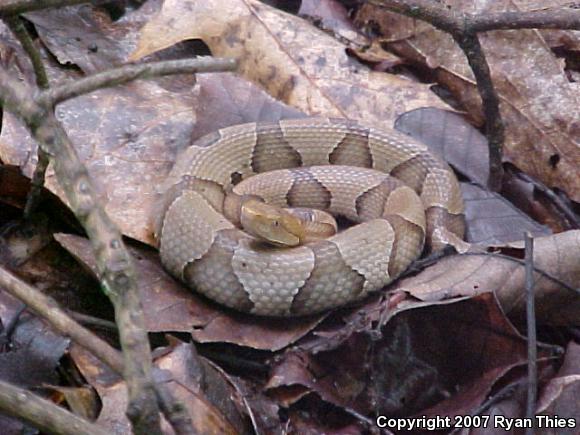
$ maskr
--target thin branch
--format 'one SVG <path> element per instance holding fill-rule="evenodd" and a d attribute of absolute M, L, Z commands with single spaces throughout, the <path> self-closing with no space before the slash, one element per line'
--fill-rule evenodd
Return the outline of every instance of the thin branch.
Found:
<path fill-rule="evenodd" d="M 553 204 L 564 216 L 569 222 L 571 227 L 575 229 L 580 228 L 580 221 L 572 209 L 552 190 L 542 183 L 538 181 L 514 167 L 516 169 L 510 169 L 515 175 L 517 177 L 533 185 L 533 187 L 546 196 Z"/>
<path fill-rule="evenodd" d="M 40 53 L 26 28 L 22 19 L 18 16 L 9 16 L 4 18 L 5 22 L 16 37 L 27 54 L 32 64 L 36 79 L 36 83 L 40 89 L 45 89 L 49 87 L 49 81 Z M 45 175 L 49 162 L 49 158 L 42 148 L 38 147 L 37 154 L 38 158 L 31 182 L 31 188 L 29 192 L 24 210 L 24 215 L 25 219 L 29 219 L 32 213 L 40 201 L 45 181 Z"/>
<path fill-rule="evenodd" d="M 119 332 L 118 331 L 117 326 L 114 322 L 75 311 L 66 308 L 66 313 L 73 319 L 77 322 L 82 325 L 89 325 L 95 328 L 102 329 L 115 333 Z"/>
<path fill-rule="evenodd" d="M 464 30 L 463 25 L 465 15 L 436 5 L 433 1 L 429 0 L 368 0 L 368 3 L 381 8 L 386 8 L 391 11 L 395 12 L 430 23 L 435 27 L 445 32 L 452 32 L 459 33 Z"/>
<path fill-rule="evenodd" d="M 42 89 L 45 89 L 49 87 L 49 80 L 41 58 L 40 52 L 36 48 L 32 39 L 21 18 L 17 16 L 12 16 L 4 18 L 5 22 L 16 37 L 22 46 L 29 58 L 33 67 L 38 87 Z"/>
<path fill-rule="evenodd" d="M 48 154 L 40 147 L 38 147 L 37 154 L 37 162 L 31 180 L 31 188 L 27 198 L 24 210 L 24 215 L 25 219 L 30 219 L 34 211 L 41 200 L 43 189 L 44 188 L 46 171 L 50 162 Z"/>
<path fill-rule="evenodd" d="M 565 8 L 563 9 L 552 9 L 543 11 L 490 13 L 468 16 L 466 26 L 475 32 L 482 32 L 494 30 L 529 29 L 557 29 L 580 30 L 580 9 Z"/>
<path fill-rule="evenodd" d="M 486 133 L 490 154 L 490 177 L 488 183 L 490 190 L 499 191 L 503 179 L 502 149 L 505 138 L 504 127 L 499 107 L 499 99 L 492 82 L 489 66 L 477 36 L 478 32 L 494 30 L 522 29 L 526 28 L 547 29 L 571 29 L 580 30 L 580 11 L 572 8 L 546 10 L 534 12 L 514 12 L 469 14 L 446 8 L 430 0 L 367 0 L 370 4 L 417 19 L 427 22 L 438 29 L 451 35 L 465 54 L 476 80 L 486 121 Z"/>
<path fill-rule="evenodd" d="M 0 3 L 0 17 L 5 17 L 5 16 L 21 14 L 27 12 L 50 8 L 56 8 L 64 6 L 74 5 L 86 3 L 90 3 L 90 0 L 3 0 Z"/>
<path fill-rule="evenodd" d="M 430 0 L 368 0 L 368 3 L 381 7 L 387 7 L 389 10 L 428 22 L 443 31 L 475 32 L 476 33 L 497 30 L 530 29 L 557 29 L 580 30 L 580 10 L 572 8 L 552 8 L 539 11 L 511 11 L 495 13 L 489 12 L 478 14 L 465 13 L 446 8 Z"/>
<path fill-rule="evenodd" d="M 175 74 L 190 74 L 202 72 L 212 72 L 231 71 L 235 70 L 237 65 L 235 60 L 224 58 L 203 57 L 199 58 L 126 65 L 95 74 L 60 86 L 56 86 L 41 93 L 39 100 L 42 105 L 52 106 L 62 101 L 95 91 L 102 88 L 115 86 L 129 82 L 139 78 L 144 79 Z"/>
<path fill-rule="evenodd" d="M 534 280 L 533 271 L 534 259 L 533 261 L 534 244 L 530 232 L 524 233 L 525 243 L 525 277 L 526 299 L 527 342 L 528 370 L 527 395 L 526 417 L 533 421 L 535 414 L 537 395 L 537 337 L 535 311 Z M 534 435 L 534 429 L 529 427 L 526 431 L 526 435 Z"/>
<path fill-rule="evenodd" d="M 120 352 L 115 349 L 88 330 L 80 325 L 65 313 L 52 298 L 48 297 L 20 279 L 5 269 L 0 267 L 0 287 L 20 300 L 41 317 L 45 319 L 58 331 L 66 336 L 70 337 L 74 342 L 87 349 L 116 372 L 122 375 L 123 371 L 123 361 Z"/>
<path fill-rule="evenodd" d="M 490 169 L 489 173 L 488 186 L 490 190 L 498 192 L 501 189 L 503 177 L 502 154 L 502 149 L 505 138 L 504 125 L 501 115 L 499 105 L 499 98 L 492 81 L 490 69 L 480 42 L 476 33 L 467 32 L 452 36 L 464 53 L 475 77 L 478 91 L 482 101 L 482 105 L 486 121 L 486 137 L 488 141 L 489 155 L 489 165 Z"/>
<path fill-rule="evenodd" d="M 23 389 L 17 387 L 5 382 L 0 381 L 0 409 L 4 412 L 26 421 L 43 432 L 61 435 L 76 435 L 80 434 L 93 435 L 107 435 L 109 432 L 71 413 L 49 401 L 41 398 Z"/>
<path fill-rule="evenodd" d="M 468 15 L 463 13 L 447 9 L 431 1 L 425 0 L 369 0 L 370 4 L 417 19 L 427 22 L 442 31 L 451 35 L 463 51 L 473 72 L 476 82 L 486 120 L 486 135 L 488 142 L 490 175 L 489 173 L 488 187 L 495 192 L 500 190 L 503 177 L 502 150 L 504 139 L 504 126 L 499 107 L 499 100 L 492 81 L 489 67 L 476 32 L 468 27 Z"/>
<path fill-rule="evenodd" d="M 68 316 L 66 312 L 60 308 L 56 302 L 20 279 L 8 271 L 0 267 L 0 286 L 5 290 L 25 303 L 31 310 L 44 319 L 53 327 L 62 334 L 69 337 L 76 343 L 89 351 L 106 364 L 119 375 L 123 376 L 123 361 L 121 353 L 87 329 Z M 161 379 L 155 385 L 157 397 L 164 414 L 178 435 L 188 435 L 193 434 L 193 426 L 187 410 L 175 400 L 159 374 L 158 369 L 154 368 L 154 376 Z"/>
<path fill-rule="evenodd" d="M 52 110 L 39 105 L 29 89 L 11 77 L 4 69 L 0 68 L 0 102 L 5 110 L 9 110 L 24 122 L 36 140 L 53 158 L 55 173 L 73 211 L 89 235 L 96 256 L 100 279 L 105 291 L 115 306 L 116 321 L 119 329 L 124 358 L 124 377 L 127 383 L 129 394 L 129 405 L 127 413 L 137 433 L 161 434 L 159 414 L 151 372 L 151 353 L 147 335 L 145 331 L 143 312 L 138 295 L 135 274 L 131 258 L 122 241 L 120 233 L 97 200 L 96 190 L 85 167 L 80 161 L 72 144 L 61 124 L 57 121 Z"/>

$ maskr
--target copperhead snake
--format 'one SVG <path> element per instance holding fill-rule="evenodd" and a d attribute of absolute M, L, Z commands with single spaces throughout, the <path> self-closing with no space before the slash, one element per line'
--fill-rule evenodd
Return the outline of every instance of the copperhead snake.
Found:
<path fill-rule="evenodd" d="M 343 119 L 306 118 L 268 123 L 250 123 L 225 128 L 201 138 L 180 155 L 163 186 L 155 220 L 161 260 L 166 269 L 189 286 L 213 300 L 237 310 L 268 316 L 297 316 L 319 312 L 363 298 L 369 293 L 380 289 L 397 277 L 420 255 L 425 244 L 429 250 L 441 249 L 451 238 L 464 237 L 464 206 L 456 177 L 446 163 L 429 152 L 426 146 L 395 130 L 381 130 Z M 277 206 L 309 207 L 344 216 L 357 224 L 328 238 L 289 248 L 267 246 L 239 228 L 244 200 L 257 196 Z M 256 175 L 274 170 L 272 178 Z"/>

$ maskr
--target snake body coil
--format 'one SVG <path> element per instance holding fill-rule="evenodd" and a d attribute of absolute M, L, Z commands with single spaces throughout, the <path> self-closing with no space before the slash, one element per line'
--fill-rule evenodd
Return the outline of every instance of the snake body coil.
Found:
<path fill-rule="evenodd" d="M 162 263 L 172 274 L 211 299 L 235 309 L 261 315 L 288 316 L 310 314 L 360 299 L 372 291 L 378 290 L 398 276 L 421 252 L 425 242 L 430 250 L 442 248 L 450 238 L 464 236 L 463 204 L 457 180 L 447 164 L 431 154 L 425 146 L 396 131 L 370 128 L 348 120 L 308 118 L 270 123 L 256 123 L 233 126 L 203 137 L 180 155 L 164 186 L 156 228 Z M 246 194 L 258 195 L 280 206 L 302 206 L 323 209 L 361 223 L 326 239 L 291 248 L 266 247 L 238 228 L 240 200 Z M 245 181 L 238 186 L 238 182 L 255 174 L 277 170 L 272 181 Z"/>

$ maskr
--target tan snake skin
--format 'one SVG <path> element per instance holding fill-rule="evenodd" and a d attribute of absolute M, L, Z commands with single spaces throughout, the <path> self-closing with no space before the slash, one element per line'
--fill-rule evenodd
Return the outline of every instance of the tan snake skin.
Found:
<path fill-rule="evenodd" d="M 421 253 L 425 242 L 430 250 L 441 249 L 450 238 L 464 237 L 463 203 L 457 180 L 448 165 L 431 154 L 425 146 L 394 130 L 380 130 L 342 119 L 307 118 L 269 123 L 251 123 L 226 128 L 202 138 L 180 155 L 164 186 L 156 222 L 156 231 L 162 262 L 169 272 L 209 298 L 235 309 L 260 315 L 293 316 L 310 314 L 358 300 L 388 284 L 407 268 Z M 359 223 L 327 239 L 291 248 L 266 246 L 238 228 L 241 199 L 244 194 L 257 195 L 277 205 L 312 207 L 339 214 Z M 279 169 L 269 178 L 253 175 Z"/>

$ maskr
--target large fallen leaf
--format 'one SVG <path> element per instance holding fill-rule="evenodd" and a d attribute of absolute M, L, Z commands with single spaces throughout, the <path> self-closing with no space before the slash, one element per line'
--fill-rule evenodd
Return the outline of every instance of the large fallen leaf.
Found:
<path fill-rule="evenodd" d="M 501 258 L 488 253 L 479 254 L 451 256 L 443 259 L 414 277 L 404 279 L 395 285 L 393 289 L 406 292 L 423 301 L 435 301 L 458 296 L 471 296 L 488 292 L 494 292 L 505 312 L 519 319 L 524 315 L 526 305 L 524 264 L 516 258 Z M 534 239 L 534 265 L 538 271 L 546 272 L 548 275 L 536 272 L 534 277 L 536 304 L 536 314 L 541 321 L 556 324 L 580 325 L 580 293 L 577 287 L 580 280 L 580 231 L 576 230 Z"/>
<path fill-rule="evenodd" d="M 506 124 L 505 158 L 527 173 L 543 181 L 546 185 L 564 190 L 576 201 L 580 202 L 580 178 L 577 171 L 580 166 L 580 101 L 577 86 L 569 81 L 563 69 L 563 62 L 555 56 L 537 31 L 530 30 L 488 32 L 480 36 L 491 70 L 495 86 L 501 101 L 501 111 Z M 423 22 L 387 12 L 366 3 L 357 15 L 360 26 L 379 26 L 381 32 L 398 54 L 433 69 L 439 81 L 450 89 L 475 120 L 482 120 L 480 103 L 472 73 L 462 52 L 449 35 L 437 30 Z M 518 11 L 518 3 L 507 0 L 445 0 L 444 5 L 454 10 L 471 13 Z"/>
<path fill-rule="evenodd" d="M 495 245 L 521 240 L 528 231 L 534 237 L 549 235 L 551 231 L 546 227 L 536 222 L 504 198 L 496 193 L 488 191 L 476 185 L 461 183 L 461 190 L 464 201 L 467 226 L 466 238 L 468 242 L 484 246 Z"/>
<path fill-rule="evenodd" d="M 119 20 L 114 21 L 106 9 L 89 4 L 77 5 L 58 8 L 49 8 L 38 11 L 26 13 L 25 18 L 34 24 L 35 29 L 43 43 L 55 58 L 63 65 L 75 65 L 85 73 L 94 73 L 126 62 L 129 53 L 134 49 L 136 42 L 135 33 L 138 28 L 142 26 L 159 7 L 159 1 L 153 0 L 146 2 L 136 10 L 127 11 Z"/>
<path fill-rule="evenodd" d="M 219 372 L 203 358 L 196 356 L 189 343 L 173 344 L 173 348 L 155 360 L 155 364 L 164 372 L 163 384 L 172 394 L 174 398 L 184 405 L 192 420 L 194 432 L 206 434 L 215 433 L 231 435 L 243 433 L 242 421 L 232 400 L 235 392 Z M 96 423 L 114 434 L 131 433 L 130 424 L 125 413 L 128 403 L 126 383 L 85 349 L 75 345 L 71 351 L 71 356 L 82 374 L 97 391 L 102 401 L 102 408 Z M 164 433 L 173 434 L 167 423 L 163 421 Z"/>
<path fill-rule="evenodd" d="M 188 145 L 194 122 L 194 114 L 191 105 L 191 96 L 177 94 L 164 90 L 154 83 L 141 81 L 120 87 L 101 90 L 58 105 L 57 115 L 65 127 L 82 160 L 86 164 L 90 174 L 95 179 L 106 210 L 125 234 L 142 241 L 151 242 L 151 233 L 148 229 L 149 216 L 156 185 L 160 184 L 171 167 L 177 149 Z M 8 163 L 20 166 L 24 174 L 31 177 L 36 161 L 36 145 L 26 129 L 10 114 L 6 113 L 0 138 L 0 159 Z M 46 186 L 66 202 L 66 198 L 52 170 L 48 170 Z"/>
<path fill-rule="evenodd" d="M 464 199 L 467 226 L 466 239 L 469 243 L 486 244 L 498 244 L 522 239 L 524 231 L 528 231 L 534 236 L 551 234 L 548 228 L 536 222 L 501 196 L 485 189 L 489 175 L 489 153 L 486 138 L 463 117 L 453 112 L 432 108 L 422 108 L 400 115 L 395 124 L 395 128 L 423 142 L 436 154 L 448 162 L 460 173 L 475 184 L 461 183 L 462 195 Z"/>
<path fill-rule="evenodd" d="M 422 108 L 402 114 L 396 121 L 394 128 L 426 144 L 432 152 L 438 155 L 450 164 L 459 172 L 468 179 L 482 186 L 487 186 L 489 174 L 489 153 L 487 141 L 484 135 L 473 126 L 462 116 L 453 112 L 432 108 Z"/>
<path fill-rule="evenodd" d="M 286 407 L 314 392 L 323 400 L 342 408 L 351 409 L 364 415 L 375 413 L 387 415 L 410 415 L 447 398 L 455 404 L 454 413 L 459 414 L 471 412 L 484 401 L 492 386 L 503 374 L 516 365 L 524 363 L 527 357 L 525 341 L 505 317 L 491 294 L 485 294 L 472 299 L 449 301 L 400 312 L 388 321 L 380 331 L 365 329 L 353 334 L 338 347 L 328 351 L 310 352 L 308 340 L 285 353 L 275 362 L 267 387 L 271 396 L 276 398 Z M 468 391 L 471 397 L 466 401 Z"/>
<path fill-rule="evenodd" d="M 179 151 L 191 145 L 193 139 L 222 127 L 237 123 L 263 120 L 274 121 L 279 119 L 303 116 L 299 111 L 275 100 L 257 86 L 235 75 L 220 74 L 201 78 L 196 87 L 171 91 L 153 81 L 136 81 L 128 85 L 105 89 L 66 102 L 57 106 L 57 115 L 66 129 L 80 157 L 94 178 L 107 211 L 124 234 L 150 244 L 154 244 L 150 222 L 151 211 L 158 186 L 162 184 Z M 36 163 L 36 144 L 22 124 L 9 113 L 4 113 L 0 138 L 0 161 L 20 167 L 24 174 L 31 177 Z M 86 58 L 79 51 L 69 47 L 63 55 L 63 61 L 71 58 L 90 70 L 97 64 L 106 63 L 112 55 L 110 49 L 103 54 L 99 51 Z M 66 202 L 66 198 L 50 167 L 45 186 Z M 9 33 L 4 34 L 0 22 L 0 49 L 12 50 L 14 44 Z M 50 75 L 63 81 L 67 78 L 53 62 L 46 62 Z M 48 41 L 63 35 L 52 36 L 48 27 L 43 29 L 43 35 Z M 22 59 L 15 63 L 15 74 L 17 65 L 27 65 L 22 52 Z M 57 27 L 53 31 L 59 34 L 63 29 Z M 196 124 L 196 113 L 201 117 Z M 168 78 L 180 81 L 179 77 Z"/>
<path fill-rule="evenodd" d="M 536 412 L 546 418 L 557 418 L 566 419 L 569 425 L 571 421 L 578 430 L 578 417 L 580 414 L 580 402 L 578 399 L 580 396 L 580 345 L 571 341 L 567 348 L 564 361 L 556 377 L 550 380 L 548 384 L 543 387 L 539 397 Z"/>
<path fill-rule="evenodd" d="M 574 30 L 552 29 L 541 29 L 539 31 L 548 44 L 553 49 L 561 49 L 573 51 L 580 51 L 580 31 Z M 577 7 L 577 3 L 566 0 L 513 0 L 514 3 L 520 10 L 530 12 L 548 12 L 565 8 L 573 9 Z"/>
<path fill-rule="evenodd" d="M 306 115 L 300 111 L 275 100 L 257 86 L 233 73 L 217 73 L 209 75 L 199 75 L 195 91 L 201 103 L 195 108 L 197 121 L 192 136 L 192 140 L 196 140 L 202 136 L 228 126 L 250 122 L 263 121 L 273 122 L 283 119 L 306 117 Z"/>
<path fill-rule="evenodd" d="M 195 38 L 202 39 L 210 48 L 214 55 L 238 58 L 239 72 L 249 79 L 261 85 L 274 97 L 309 114 L 319 114 L 359 119 L 371 124 L 391 126 L 398 115 L 407 111 L 426 106 L 445 108 L 445 104 L 429 91 L 429 87 L 395 75 L 373 72 L 347 56 L 344 45 L 301 19 L 272 8 L 256 0 L 166 0 L 159 14 L 143 27 L 138 47 L 130 59 L 135 60 L 184 40 Z"/>

